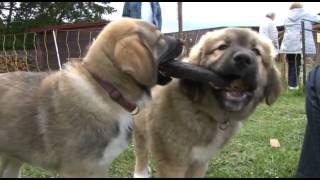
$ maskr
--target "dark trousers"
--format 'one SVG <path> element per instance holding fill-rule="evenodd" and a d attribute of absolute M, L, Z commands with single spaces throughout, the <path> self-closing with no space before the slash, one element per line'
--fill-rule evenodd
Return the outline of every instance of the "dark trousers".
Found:
<path fill-rule="evenodd" d="M 306 98 L 306 104 L 307 124 L 301 154 L 296 176 L 299 177 L 320 177 L 320 65 L 318 65 L 309 73 L 305 88 Z"/>
<path fill-rule="evenodd" d="M 299 76 L 300 72 L 301 60 L 301 54 L 287 54 L 288 68 L 288 86 L 295 87 L 298 85 Z"/>

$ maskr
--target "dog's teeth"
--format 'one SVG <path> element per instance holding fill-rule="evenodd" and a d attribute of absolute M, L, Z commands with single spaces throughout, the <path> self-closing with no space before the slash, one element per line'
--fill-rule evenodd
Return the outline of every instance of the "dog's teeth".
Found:
<path fill-rule="evenodd" d="M 209 82 L 209 85 L 213 88 L 218 90 L 222 88 L 216 86 L 211 82 Z"/>

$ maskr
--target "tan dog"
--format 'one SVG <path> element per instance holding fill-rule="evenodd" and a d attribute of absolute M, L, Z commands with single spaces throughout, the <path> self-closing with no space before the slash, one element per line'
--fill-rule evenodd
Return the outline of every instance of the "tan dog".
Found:
<path fill-rule="evenodd" d="M 127 146 L 132 127 L 132 116 L 130 112 L 135 110 L 136 106 L 142 106 L 149 97 L 149 89 L 157 83 L 158 65 L 166 58 L 170 57 L 174 48 L 179 44 L 178 40 L 164 36 L 151 24 L 138 20 L 127 18 L 112 22 L 104 28 L 90 48 L 82 63 L 78 62 L 69 63 L 61 71 L 50 73 L 19 72 L 0 74 L 0 125 L 0 152 L 2 159 L 2 166 L 0 170 L 0 177 L 16 177 L 23 162 L 49 169 L 58 171 L 63 177 L 105 177 L 108 166 Z"/>
<path fill-rule="evenodd" d="M 238 130 L 242 121 L 252 114 L 259 103 L 265 100 L 268 105 L 273 104 L 281 92 L 281 86 L 278 71 L 274 64 L 274 53 L 271 43 L 253 31 L 248 29 L 229 28 L 206 33 L 192 49 L 186 62 L 203 66 L 223 76 L 233 80 L 229 87 L 222 89 L 218 89 L 212 84 L 205 84 L 183 80 L 174 80 L 165 87 L 155 87 L 152 92 L 153 102 L 135 117 L 134 137 L 136 161 L 134 177 L 148 177 L 148 153 L 154 158 L 157 177 L 204 177 L 206 172 L 208 162 L 212 157 Z"/>

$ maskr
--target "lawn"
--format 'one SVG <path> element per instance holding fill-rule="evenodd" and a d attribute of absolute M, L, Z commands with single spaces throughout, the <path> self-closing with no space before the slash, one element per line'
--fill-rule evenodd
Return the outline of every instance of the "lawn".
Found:
<path fill-rule="evenodd" d="M 306 121 L 305 117 L 304 98 L 301 91 L 293 92 L 285 91 L 275 104 L 270 107 L 264 104 L 259 106 L 253 115 L 246 120 L 240 131 L 210 162 L 206 176 L 209 177 L 269 177 L 273 178 L 280 177 L 290 177 L 294 176 L 299 159 Z M 128 149 L 121 154 L 112 164 L 109 170 L 110 177 L 132 177 L 134 162 L 133 147 L 131 143 Z M 25 165 L 22 172 L 22 177 L 54 177 L 57 175 L 49 174 L 41 169 Z M 269 141 L 270 138 L 277 138 L 280 142 L 281 148 L 271 148 Z M 153 167 L 152 162 L 150 167 Z"/>
<path fill-rule="evenodd" d="M 301 146 L 302 144 L 306 120 L 305 119 L 304 98 L 301 92 L 291 93 L 293 92 L 285 92 L 276 103 L 271 107 L 264 105 L 260 106 L 256 111 L 245 123 L 239 134 L 211 161 L 207 175 L 207 177 L 268 177 L 272 178 L 281 177 L 292 177 L 295 173 L 299 159 Z M 270 138 L 276 138 L 280 141 L 281 147 L 279 148 L 272 148 L 269 142 Z"/>

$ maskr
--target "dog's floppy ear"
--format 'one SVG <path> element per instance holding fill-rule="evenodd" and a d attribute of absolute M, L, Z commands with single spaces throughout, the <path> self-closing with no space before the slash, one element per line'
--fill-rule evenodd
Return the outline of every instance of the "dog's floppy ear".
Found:
<path fill-rule="evenodd" d="M 150 87 L 156 84 L 157 78 L 156 65 L 153 59 L 152 55 L 144 45 L 139 40 L 138 36 L 132 35 L 134 36 L 129 36 L 122 39 L 118 41 L 115 47 L 114 55 L 116 64 L 122 71 L 128 74 L 132 77 L 138 82 L 148 87 Z"/>
<path fill-rule="evenodd" d="M 188 57 L 188 61 L 194 63 L 199 64 L 202 58 L 203 54 L 203 49 L 199 44 L 195 44 L 197 45 L 193 46 L 189 53 Z"/>
<path fill-rule="evenodd" d="M 282 89 L 282 87 L 280 77 L 280 73 L 276 68 L 274 64 L 273 66 L 269 69 L 267 77 L 268 76 L 267 86 L 265 90 L 265 96 L 266 104 L 268 105 L 272 105 L 276 100 L 281 93 Z"/>

